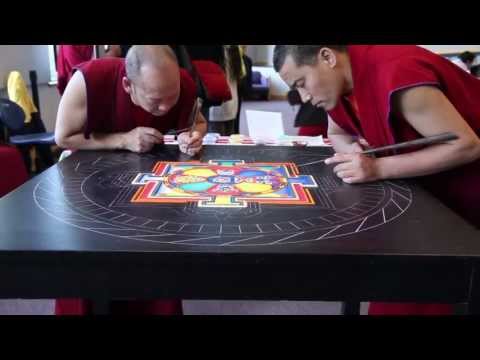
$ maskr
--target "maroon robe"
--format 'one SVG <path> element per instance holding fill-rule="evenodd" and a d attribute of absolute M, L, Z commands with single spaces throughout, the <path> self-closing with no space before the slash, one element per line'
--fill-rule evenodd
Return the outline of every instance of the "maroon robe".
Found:
<path fill-rule="evenodd" d="M 0 176 L 0 198 L 7 194 L 28 180 L 28 173 L 21 153 L 17 148 L 9 145 L 0 144 L 0 163 L 4 172 L 2 176 Z"/>
<path fill-rule="evenodd" d="M 357 105 L 355 109 L 348 100 L 343 98 L 329 114 L 336 123 L 350 134 L 363 136 L 373 148 L 416 139 L 422 136 L 407 123 L 402 114 L 394 113 L 391 108 L 392 95 L 398 91 L 419 86 L 433 86 L 441 90 L 465 120 L 476 133 L 480 135 L 480 81 L 443 57 L 416 46 L 393 45 L 371 46 L 356 45 L 346 47 L 351 63 L 354 87 L 352 95 Z M 472 163 L 432 175 L 418 178 L 418 181 L 444 203 L 475 226 L 480 228 L 480 160 Z M 370 314 L 442 314 L 451 313 L 452 309 L 450 305 L 389 304 L 373 303 L 370 308 Z"/>
<path fill-rule="evenodd" d="M 329 137 L 328 136 L 328 123 L 324 123 L 315 125 L 304 125 L 299 128 L 298 135 L 301 136 L 318 136 L 322 135 L 325 138 Z"/>
<path fill-rule="evenodd" d="M 94 45 L 59 45 L 57 49 L 57 87 L 59 91 L 60 95 L 62 95 L 70 79 L 73 74 L 73 70 L 75 66 L 81 63 L 88 61 L 92 59 L 94 49 Z"/>
<path fill-rule="evenodd" d="M 153 127 L 163 133 L 171 129 L 182 129 L 188 126 L 188 119 L 196 97 L 196 86 L 186 71 L 180 70 L 181 74 L 180 78 L 181 86 L 180 97 L 176 105 L 166 114 L 162 116 L 155 116 L 134 105 L 122 86 L 122 79 L 125 75 L 125 60 L 118 58 L 105 58 L 84 63 L 78 66 L 78 70 L 82 72 L 86 82 L 87 94 L 87 123 L 85 127 L 85 134 L 87 138 L 93 132 L 127 132 L 139 126 Z M 182 314 L 181 300 L 156 300 L 146 301 L 115 301 L 111 303 L 110 309 L 113 314 L 160 315 L 177 315 Z M 92 313 L 92 302 L 81 299 L 57 299 L 55 308 L 56 315 L 86 315 Z"/>
<path fill-rule="evenodd" d="M 392 113 L 390 106 L 392 95 L 397 91 L 423 85 L 435 86 L 441 90 L 476 133 L 480 135 L 480 80 L 464 71 L 446 59 L 417 46 L 359 46 L 348 46 L 348 51 L 351 63 L 354 88 L 353 93 L 358 109 L 358 119 L 355 110 L 350 108 L 349 102 L 343 99 L 329 114 L 337 124 L 350 134 L 363 136 L 372 147 L 385 146 L 422 137 L 407 122 L 402 115 Z M 476 226 L 480 226 L 480 160 L 448 171 L 417 179 L 429 190 L 447 205 Z"/>

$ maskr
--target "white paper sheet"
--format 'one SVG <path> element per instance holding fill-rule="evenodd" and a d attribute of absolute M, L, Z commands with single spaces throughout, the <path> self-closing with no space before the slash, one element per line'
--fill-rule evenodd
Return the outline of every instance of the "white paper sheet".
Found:
<path fill-rule="evenodd" d="M 255 140 L 260 140 L 264 141 L 271 140 L 275 140 L 284 135 L 284 130 L 282 117 L 282 113 L 278 112 L 273 112 L 250 110 L 246 110 L 246 118 L 250 137 Z"/>

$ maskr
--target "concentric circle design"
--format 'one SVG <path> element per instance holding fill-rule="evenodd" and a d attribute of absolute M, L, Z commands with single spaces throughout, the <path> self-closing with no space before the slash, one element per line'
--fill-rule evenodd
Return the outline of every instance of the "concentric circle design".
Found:
<path fill-rule="evenodd" d="M 130 200 L 138 187 L 132 186 L 131 182 L 139 172 L 149 172 L 156 162 L 169 160 L 174 154 L 172 149 L 155 155 L 147 155 L 104 153 L 101 157 L 94 155 L 86 161 L 64 161 L 59 164 L 58 173 L 51 172 L 47 178 L 37 184 L 33 193 L 36 206 L 60 221 L 83 230 L 131 240 L 171 244 L 210 246 L 263 246 L 318 241 L 352 235 L 382 226 L 402 215 L 412 203 L 412 192 L 404 182 L 385 182 L 350 186 L 341 182 L 322 161 L 328 156 L 316 149 L 273 148 L 267 147 L 230 147 L 221 149 L 214 147 L 205 150 L 203 162 L 217 158 L 242 159 L 249 163 L 259 159 L 263 162 L 277 162 L 279 158 L 296 164 L 301 174 L 313 176 L 319 188 L 309 189 L 315 201 L 315 206 L 297 206 L 251 203 L 245 208 L 199 208 L 196 203 L 178 204 L 132 204 Z M 280 174 L 230 174 L 220 171 L 215 174 L 174 174 L 167 181 L 173 185 L 186 184 L 207 183 L 216 184 L 223 181 L 234 185 L 262 180 L 273 188 L 283 186 Z M 204 191 L 193 186 L 183 189 L 187 191 L 198 192 Z"/>

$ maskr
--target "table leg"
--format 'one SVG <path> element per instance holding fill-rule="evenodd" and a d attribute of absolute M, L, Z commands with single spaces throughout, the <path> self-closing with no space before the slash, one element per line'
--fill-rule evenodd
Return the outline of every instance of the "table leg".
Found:
<path fill-rule="evenodd" d="M 360 315 L 360 302 L 348 301 L 342 303 L 342 314 L 345 315 Z"/>
<path fill-rule="evenodd" d="M 474 263 L 473 269 L 470 281 L 470 292 L 468 300 L 467 310 L 467 314 L 476 315 L 480 315 L 480 263 Z"/>
<path fill-rule="evenodd" d="M 110 313 L 110 300 L 106 300 L 102 298 L 92 299 L 92 309 L 93 315 L 109 315 Z"/>

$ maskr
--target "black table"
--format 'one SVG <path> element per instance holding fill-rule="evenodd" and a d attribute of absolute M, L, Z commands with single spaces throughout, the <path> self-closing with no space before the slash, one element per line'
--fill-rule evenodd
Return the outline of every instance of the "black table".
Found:
<path fill-rule="evenodd" d="M 167 186 L 156 179 L 148 178 L 157 162 L 190 161 L 173 146 L 162 146 L 147 154 L 141 155 L 125 152 L 78 152 L 33 179 L 0 200 L 0 298 L 89 298 L 101 304 L 110 299 L 171 298 L 194 299 L 305 300 L 341 301 L 348 303 L 345 313 L 358 313 L 359 301 L 431 302 L 468 303 L 470 313 L 480 313 L 480 233 L 411 181 L 390 181 L 361 185 L 344 185 L 322 161 L 331 154 L 331 149 L 257 146 L 206 146 L 198 160 L 227 166 L 226 160 L 269 163 L 295 163 L 297 168 L 289 167 L 288 182 L 311 196 L 305 199 L 315 204 L 285 204 L 245 201 L 239 207 L 208 207 L 215 199 L 174 203 L 131 203 L 150 180 L 159 186 Z M 225 176 L 224 182 L 234 177 Z"/>

